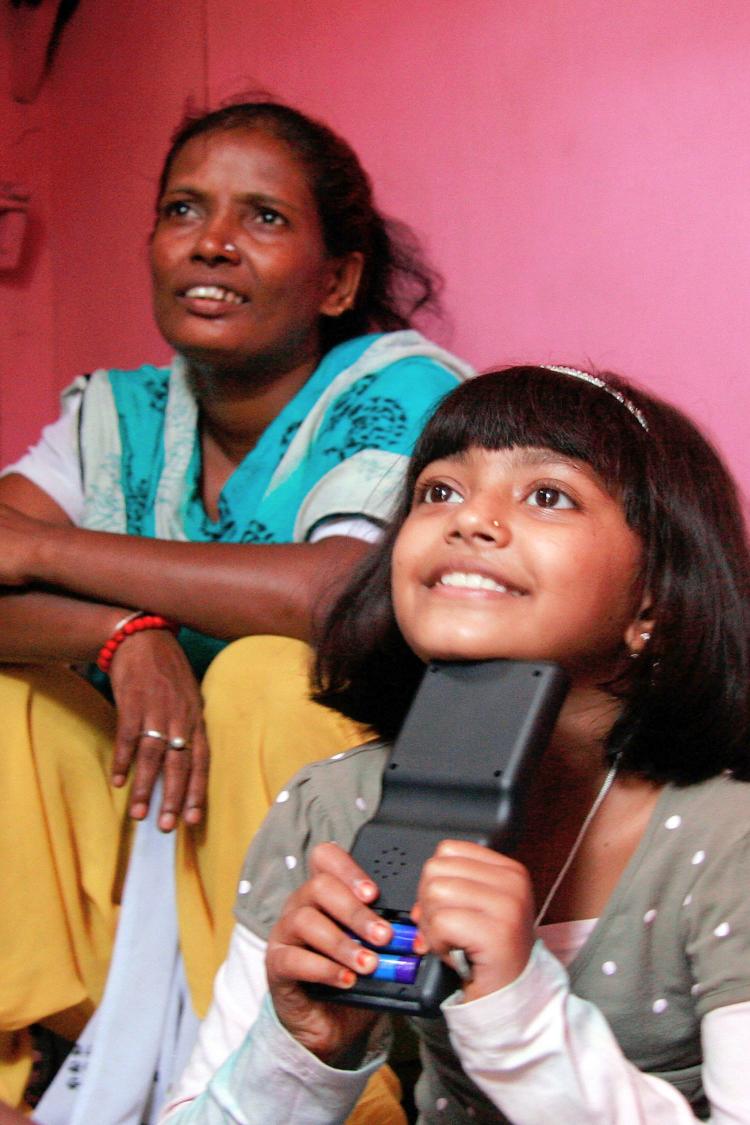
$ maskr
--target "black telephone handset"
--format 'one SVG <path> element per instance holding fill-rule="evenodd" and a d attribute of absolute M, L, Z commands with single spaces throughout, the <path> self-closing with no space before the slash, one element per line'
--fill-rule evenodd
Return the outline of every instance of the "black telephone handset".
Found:
<path fill-rule="evenodd" d="M 422 868 L 441 840 L 451 838 L 468 840 L 509 853 L 514 847 L 525 790 L 534 767 L 546 746 L 567 691 L 567 677 L 557 665 L 544 663 L 498 660 L 468 663 L 430 663 L 399 734 L 384 773 L 382 796 L 376 816 L 359 830 L 350 854 L 378 885 L 380 892 L 375 909 L 394 926 L 394 939 L 388 947 L 372 947 L 380 958 L 375 975 L 358 977 L 353 988 L 344 990 L 309 985 L 311 993 L 337 1002 L 430 1017 L 438 1016 L 440 1003 L 458 987 L 460 978 L 434 955 L 418 956 L 411 949 L 415 928 L 409 917 Z"/>

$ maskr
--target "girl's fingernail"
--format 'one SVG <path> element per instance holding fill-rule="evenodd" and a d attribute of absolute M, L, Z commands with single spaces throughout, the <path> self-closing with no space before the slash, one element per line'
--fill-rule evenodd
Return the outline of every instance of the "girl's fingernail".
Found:
<path fill-rule="evenodd" d="M 124 775 L 118 774 L 112 776 L 111 783 L 114 787 L 121 787 L 125 784 L 125 779 Z"/>
<path fill-rule="evenodd" d="M 370 880 L 360 880 L 355 883 L 355 891 L 360 897 L 369 901 L 373 899 L 377 893 L 377 888 Z"/>
<path fill-rule="evenodd" d="M 351 988 L 354 984 L 356 980 L 356 975 L 351 970 L 343 969 L 338 972 L 338 982 L 340 987 L 345 988 Z"/>
<path fill-rule="evenodd" d="M 130 815 L 135 819 L 142 819 L 147 815 L 148 807 L 145 803 L 138 803 L 131 806 Z"/>
<path fill-rule="evenodd" d="M 355 961 L 359 969 L 364 972 L 372 972 L 376 967 L 378 962 L 378 958 L 376 954 L 368 950 L 362 949 L 356 954 Z"/>
<path fill-rule="evenodd" d="M 377 944 L 381 944 L 387 941 L 389 937 L 389 928 L 384 922 L 373 922 L 368 924 L 367 931 L 368 939 Z"/>
<path fill-rule="evenodd" d="M 417 932 L 413 940 L 413 950 L 415 954 L 424 955 L 429 951 L 429 947 L 421 933 Z"/>

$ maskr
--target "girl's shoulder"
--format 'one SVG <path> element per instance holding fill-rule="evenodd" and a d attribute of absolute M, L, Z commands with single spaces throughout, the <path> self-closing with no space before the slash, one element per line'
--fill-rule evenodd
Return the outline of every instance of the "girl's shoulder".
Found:
<path fill-rule="evenodd" d="M 727 772 L 698 783 L 682 786 L 670 784 L 665 786 L 654 809 L 647 830 L 620 884 L 620 891 L 642 886 L 644 894 L 661 897 L 679 899 L 690 890 L 694 883 L 709 871 L 713 881 L 718 873 L 745 862 L 750 848 L 750 782 L 736 780 Z"/>
<path fill-rule="evenodd" d="M 670 822 L 668 829 L 671 833 L 684 826 L 688 830 L 673 838 L 684 840 L 685 846 L 690 847 L 686 837 L 699 829 L 723 846 L 731 846 L 731 842 L 750 834 L 750 782 L 738 780 L 727 771 L 701 782 L 683 786 L 667 785 L 656 810 L 664 813 L 664 823 Z"/>
<path fill-rule="evenodd" d="M 349 850 L 360 827 L 374 816 L 380 801 L 382 775 L 391 747 L 382 741 L 374 741 L 304 767 L 277 796 L 249 849 L 242 869 L 235 909 L 237 920 L 262 938 L 266 938 L 289 894 L 306 881 L 308 853 L 318 843 L 332 841 Z"/>

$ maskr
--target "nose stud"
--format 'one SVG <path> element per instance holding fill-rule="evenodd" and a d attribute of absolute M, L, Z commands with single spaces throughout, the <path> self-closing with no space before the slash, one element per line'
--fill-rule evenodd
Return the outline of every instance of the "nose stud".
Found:
<path fill-rule="evenodd" d="M 498 528 L 500 527 L 500 522 L 497 520 L 492 519 L 491 523 L 493 527 Z"/>
<path fill-rule="evenodd" d="M 230 242 L 225 242 L 223 246 L 224 251 L 228 253 L 236 253 L 237 249 L 236 245 Z"/>

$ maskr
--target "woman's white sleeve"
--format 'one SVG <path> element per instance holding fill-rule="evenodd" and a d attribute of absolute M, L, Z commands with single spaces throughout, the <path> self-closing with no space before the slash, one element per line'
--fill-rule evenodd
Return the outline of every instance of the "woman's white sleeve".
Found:
<path fill-rule="evenodd" d="M 81 394 L 70 393 L 66 396 L 63 412 L 57 420 L 44 428 L 38 442 L 27 451 L 19 460 L 3 469 L 0 476 L 16 473 L 29 479 L 54 500 L 65 512 L 74 525 L 80 526 L 83 518 L 84 497 L 78 453 L 78 424 L 81 400 Z"/>
<path fill-rule="evenodd" d="M 165 1125 L 264 1125 L 279 1121 L 303 1121 L 308 1125 L 326 1125 L 345 1120 L 362 1093 L 369 1077 L 385 1062 L 385 1046 L 375 1041 L 362 1068 L 348 1072 L 328 1067 L 302 1047 L 279 1024 L 268 995 L 265 973 L 265 943 L 240 924 L 234 929 L 227 958 L 216 977 L 212 1006 L 203 1022 L 196 1047 L 159 1121 Z"/>
<path fill-rule="evenodd" d="M 669 1082 L 642 1073 L 626 1059 L 598 1007 L 572 994 L 564 968 L 539 941 L 524 972 L 514 983 L 482 999 L 462 1004 L 458 993 L 443 1004 L 451 1041 L 466 1072 L 494 1104 L 517 1125 L 539 1125 L 540 1121 L 575 1121 L 577 1125 L 694 1125 L 697 1120 L 687 1102 Z M 710 1012 L 702 1023 L 705 1090 L 712 1108 L 711 1125 L 750 1125 L 750 1001 Z"/>

